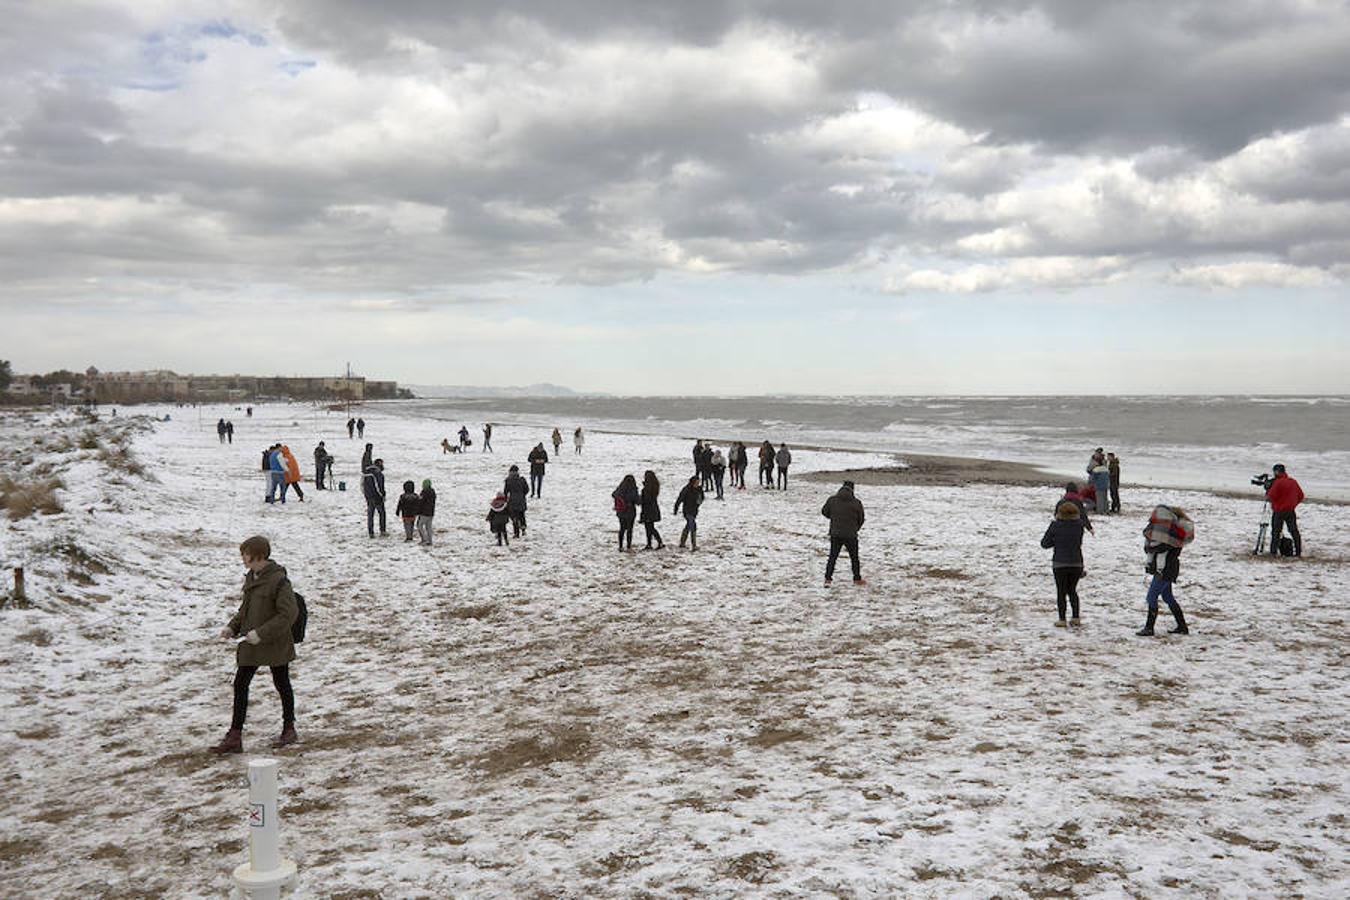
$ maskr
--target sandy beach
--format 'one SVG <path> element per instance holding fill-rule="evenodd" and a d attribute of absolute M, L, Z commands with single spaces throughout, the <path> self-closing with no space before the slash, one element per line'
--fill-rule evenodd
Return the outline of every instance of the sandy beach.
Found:
<path fill-rule="evenodd" d="M 431 478 L 440 494 L 435 547 L 367 536 L 355 470 L 362 442 L 347 439 L 341 415 L 275 404 L 247 419 L 235 411 L 155 409 L 89 422 L 66 413 L 0 416 L 0 452 L 13 485 L 48 485 L 59 509 L 7 521 L 0 557 L 26 568 L 30 606 L 0 610 L 0 665 L 14 677 L 0 703 L 8 801 L 0 819 L 0 893 L 36 897 L 221 896 L 246 851 L 244 766 L 279 730 L 278 700 L 264 676 L 255 681 L 243 758 L 209 754 L 228 722 L 234 647 L 214 635 L 238 604 L 240 539 L 261 532 L 310 604 L 310 633 L 293 668 L 301 743 L 280 752 L 282 847 L 298 864 L 308 897 L 1033 896 L 1342 895 L 1347 876 L 1347 633 L 1350 510 L 1311 505 L 1301 517 L 1308 557 L 1294 562 L 1251 557 L 1260 501 L 1195 491 L 1127 491 L 1123 516 L 1100 518 L 1088 543 L 1082 629 L 1055 629 L 1049 554 L 1039 547 L 1060 479 L 1026 466 L 924 457 L 797 448 L 787 492 L 750 488 L 704 504 L 698 553 L 679 552 L 671 503 L 689 468 L 689 442 L 673 437 L 592 433 L 580 457 L 565 443 L 530 511 L 528 536 L 496 548 L 482 516 L 505 475 L 547 431 L 501 425 L 491 454 L 441 455 L 445 424 L 367 411 L 367 438 L 387 461 L 391 504 L 403 479 Z M 1158 501 L 1186 506 L 1198 524 L 1177 589 L 1193 634 L 1136 639 L 1144 612 L 1140 529 Z M 869 515 L 861 539 L 866 587 L 821 584 L 827 540 L 819 507 L 841 477 L 852 477 Z M 622 474 L 650 468 L 662 477 L 667 551 L 617 553 L 610 495 Z M 306 502 L 265 506 L 258 451 L 279 438 L 304 462 L 318 438 L 333 450 L 346 492 L 306 490 Z M 235 419 L 235 444 L 220 446 L 212 427 L 218 414 Z"/>

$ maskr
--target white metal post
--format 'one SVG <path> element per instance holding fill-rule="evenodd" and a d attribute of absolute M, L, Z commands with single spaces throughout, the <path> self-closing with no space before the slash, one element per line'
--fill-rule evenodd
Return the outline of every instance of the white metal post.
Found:
<path fill-rule="evenodd" d="M 261 758 L 248 762 L 249 794 L 250 804 L 248 818 L 250 862 L 234 869 L 233 877 L 242 894 L 251 900 L 279 900 L 282 887 L 294 883 L 297 871 L 296 863 L 280 856 L 277 776 L 279 764 L 277 759 Z"/>

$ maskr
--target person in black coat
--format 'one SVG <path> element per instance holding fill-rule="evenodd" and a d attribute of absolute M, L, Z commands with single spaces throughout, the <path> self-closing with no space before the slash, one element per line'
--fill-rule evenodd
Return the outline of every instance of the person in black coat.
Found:
<path fill-rule="evenodd" d="M 699 477 L 695 475 L 690 478 L 679 494 L 673 508 L 673 514 L 680 515 L 682 508 L 686 524 L 682 532 L 679 544 L 682 549 L 688 540 L 692 552 L 697 550 L 697 517 L 699 509 L 704 499 Z"/>
<path fill-rule="evenodd" d="M 1066 605 L 1071 605 L 1072 614 L 1071 624 L 1080 625 L 1080 602 L 1076 587 L 1084 572 L 1082 544 L 1085 527 L 1084 517 L 1077 504 L 1070 500 L 1063 500 L 1057 506 L 1054 517 L 1041 540 L 1042 549 L 1053 549 L 1052 566 L 1056 588 L 1056 600 L 1058 616 L 1056 626 L 1065 627 Z"/>
<path fill-rule="evenodd" d="M 420 497 L 419 512 L 415 524 L 415 528 L 420 540 L 420 544 L 424 546 L 431 546 L 433 541 L 433 522 L 437 496 L 430 479 L 423 479 Z"/>
<path fill-rule="evenodd" d="M 542 483 L 549 457 L 541 441 L 526 457 L 530 465 L 530 497 L 542 497 Z"/>
<path fill-rule="evenodd" d="M 514 536 L 519 537 L 526 533 L 526 525 L 527 497 L 529 493 L 529 486 L 526 481 L 519 473 L 519 466 L 512 464 L 504 484 L 502 493 L 507 497 L 507 508 Z"/>
<path fill-rule="evenodd" d="M 313 451 L 315 474 L 316 490 L 325 490 L 325 476 L 333 458 L 326 451 L 325 441 L 320 441 Z"/>
<path fill-rule="evenodd" d="M 695 466 L 700 477 L 701 486 L 705 493 L 713 489 L 713 475 L 712 468 L 713 448 L 710 443 L 704 443 Z"/>
<path fill-rule="evenodd" d="M 376 459 L 363 471 L 362 491 L 367 504 L 367 520 L 369 537 L 375 537 L 374 520 L 378 514 L 381 537 L 387 534 L 385 498 L 386 494 L 383 470 L 383 459 Z"/>
<path fill-rule="evenodd" d="M 644 524 L 646 535 L 646 549 L 651 550 L 653 537 L 657 542 L 657 549 L 664 549 L 664 543 L 656 527 L 661 518 L 659 503 L 660 484 L 658 478 L 653 471 L 647 470 L 644 474 L 643 486 L 639 498 L 639 502 L 641 510 L 640 521 Z"/>
<path fill-rule="evenodd" d="M 356 426 L 358 438 L 364 438 L 365 423 L 363 418 L 358 418 L 356 422 Z"/>
<path fill-rule="evenodd" d="M 362 457 L 361 464 L 361 468 L 363 472 L 369 467 L 373 459 L 373 443 L 366 443 Z"/>
<path fill-rule="evenodd" d="M 223 417 L 218 420 L 217 429 L 218 438 L 220 443 L 225 443 L 226 439 L 226 424 Z"/>
<path fill-rule="evenodd" d="M 409 480 L 404 482 L 403 487 L 404 492 L 400 497 L 396 506 L 396 516 L 401 518 L 405 534 L 405 542 L 412 542 L 417 517 L 420 513 L 421 501 L 413 481 Z"/>
<path fill-rule="evenodd" d="M 618 521 L 618 529 L 619 551 L 625 550 L 625 535 L 627 539 L 627 549 L 631 549 L 634 524 L 637 516 L 637 507 L 640 501 L 640 495 L 635 478 L 631 473 L 624 476 L 617 488 L 612 493 L 614 508 Z"/>
<path fill-rule="evenodd" d="M 822 508 L 822 515 L 830 520 L 829 532 L 830 548 L 825 574 L 825 583 L 830 585 L 841 548 L 846 549 L 849 555 L 855 585 L 862 585 L 866 583 L 861 576 L 858 542 L 858 533 L 865 520 L 864 505 L 854 496 L 854 482 L 847 480 L 836 494 L 827 499 Z"/>

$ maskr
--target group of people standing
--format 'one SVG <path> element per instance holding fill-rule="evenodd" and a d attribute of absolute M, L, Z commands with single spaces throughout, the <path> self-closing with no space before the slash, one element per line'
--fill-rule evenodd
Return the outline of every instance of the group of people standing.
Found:
<path fill-rule="evenodd" d="M 232 421 L 228 421 L 222 417 L 218 421 L 216 428 L 218 436 L 219 442 L 223 444 L 228 442 L 231 446 L 234 432 L 234 427 Z"/>
<path fill-rule="evenodd" d="M 349 418 L 346 425 L 350 440 L 354 437 L 364 439 L 364 432 L 366 424 L 363 418 Z"/>
<path fill-rule="evenodd" d="M 716 499 L 724 499 L 724 478 L 729 471 L 730 477 L 730 486 L 739 490 L 745 490 L 745 473 L 748 468 L 748 450 L 743 442 L 731 442 L 726 455 L 718 448 L 700 439 L 696 441 L 692 451 L 695 469 L 698 474 L 701 489 L 705 492 L 715 491 Z M 788 470 L 792 460 L 792 453 L 786 444 L 782 443 L 776 448 L 766 439 L 760 446 L 758 453 L 759 463 L 759 483 L 762 488 L 787 490 Z"/>

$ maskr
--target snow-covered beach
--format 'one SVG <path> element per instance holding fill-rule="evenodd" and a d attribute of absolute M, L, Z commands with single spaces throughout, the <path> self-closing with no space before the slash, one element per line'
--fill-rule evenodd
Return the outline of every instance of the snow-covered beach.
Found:
<path fill-rule="evenodd" d="M 529 512 L 529 536 L 498 549 L 482 517 L 506 473 L 548 430 L 503 424 L 492 436 L 496 453 L 441 454 L 446 424 L 366 408 L 367 439 L 387 462 L 391 512 L 400 482 L 430 478 L 439 492 L 435 547 L 367 537 L 356 468 L 362 442 L 347 439 L 343 415 L 274 404 L 247 419 L 234 410 L 153 408 L 89 424 L 68 413 L 0 417 L 6 474 L 25 483 L 59 477 L 61 511 L 7 521 L 0 556 L 26 569 L 31 608 L 0 610 L 0 651 L 11 685 L 0 702 L 7 802 L 0 816 L 0 892 L 31 897 L 221 896 L 245 852 L 243 759 L 208 753 L 228 722 L 234 646 L 214 635 L 237 607 L 240 540 L 263 533 L 310 606 L 310 632 L 293 667 L 301 743 L 281 752 L 282 840 L 310 897 L 551 896 L 1343 896 L 1347 889 L 1347 610 L 1350 603 L 1350 507 L 1312 504 L 1299 510 L 1307 557 L 1283 562 L 1250 557 L 1261 502 L 1190 491 L 1133 491 L 1088 541 L 1082 629 L 1056 630 L 1049 555 L 1038 546 L 1057 492 L 1029 485 L 859 485 L 869 518 L 861 539 L 866 587 L 821 584 L 827 540 L 819 506 L 834 488 L 796 475 L 896 465 L 891 453 L 798 451 L 788 492 L 748 489 L 704 505 L 698 553 L 681 553 L 671 503 L 690 467 L 688 442 L 671 436 L 592 433 L 580 457 L 565 442 Z M 1140 531 L 1154 502 L 1184 505 L 1198 524 L 1177 588 L 1192 635 L 1136 639 L 1144 597 Z M 610 494 L 623 474 L 652 468 L 662 478 L 667 551 L 617 553 Z M 347 492 L 306 491 L 304 503 L 264 506 L 259 450 L 282 439 L 305 464 L 318 438 L 333 450 Z M 261 754 L 281 724 L 275 693 L 259 678 L 244 743 Z M 234 445 L 217 443 L 216 416 L 234 419 Z M 125 416 L 143 411 L 174 416 L 168 423 Z"/>

